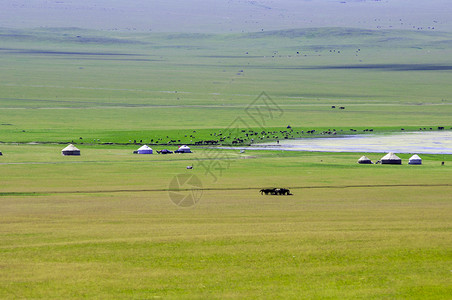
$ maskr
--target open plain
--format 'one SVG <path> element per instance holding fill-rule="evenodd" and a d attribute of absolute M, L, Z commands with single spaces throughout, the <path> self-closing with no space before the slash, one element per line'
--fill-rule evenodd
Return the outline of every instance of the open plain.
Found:
<path fill-rule="evenodd" d="M 448 299 L 452 293 L 451 182 L 452 155 L 424 155 L 421 167 L 406 164 L 411 153 L 397 154 L 404 160 L 401 166 L 357 165 L 359 154 L 281 151 L 248 151 L 214 149 L 194 143 L 214 139 L 227 146 L 239 138 L 244 144 L 281 139 L 289 132 L 292 137 L 320 137 L 322 132 L 358 134 L 370 129 L 376 134 L 452 127 L 451 33 L 339 28 L 306 29 L 237 34 L 175 34 L 102 32 L 72 28 L 32 30 L 0 29 L 0 72 L 0 182 L 0 298 L 97 298 L 101 299 L 122 298 L 293 298 L 357 298 Z M 193 154 L 132 155 L 141 144 L 149 144 L 155 150 L 174 149 L 181 144 L 190 144 Z M 264 187 L 287 187 L 294 196 L 268 196 L 258 193 Z M 82 151 L 79 157 L 62 157 L 61 148 L 72 142 Z M 170 185 L 181 174 L 199 179 L 201 185 Z M 182 208 L 171 194 L 193 195 L 194 205 Z M 385 153 L 362 153 L 377 161 Z"/>

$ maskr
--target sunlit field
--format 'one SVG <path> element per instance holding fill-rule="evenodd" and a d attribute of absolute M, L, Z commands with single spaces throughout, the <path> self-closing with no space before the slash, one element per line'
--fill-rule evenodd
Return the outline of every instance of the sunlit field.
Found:
<path fill-rule="evenodd" d="M 451 274 L 452 156 L 424 154 L 421 166 L 407 165 L 412 153 L 396 154 L 404 161 L 402 165 L 358 165 L 357 160 L 365 154 L 375 162 L 386 153 L 336 153 L 212 149 L 195 143 L 212 139 L 228 146 L 238 137 L 248 143 L 298 137 L 320 137 L 322 131 L 356 135 L 370 129 L 377 134 L 443 127 L 451 130 L 451 34 L 435 32 L 375 31 L 329 28 L 226 35 L 108 33 L 74 29 L 0 30 L 0 72 L 0 210 L 0 299 L 118 298 L 147 299 L 160 298 L 212 299 L 237 298 L 361 298 L 448 299 L 452 293 Z M 194 153 L 138 155 L 132 152 L 147 143 L 155 150 L 176 150 L 178 145 L 189 144 Z M 289 188 L 293 196 L 261 195 L 260 188 Z M 61 156 L 61 149 L 71 142 L 81 150 L 81 156 Z M 196 178 L 201 185 L 182 184 L 174 186 L 175 178 Z M 181 205 L 178 197 L 193 196 L 193 204 Z"/>
<path fill-rule="evenodd" d="M 2 142 L 75 142 L 82 137 L 85 143 L 92 141 L 127 143 L 134 140 L 143 140 L 149 143 L 155 137 L 183 142 L 188 143 L 210 138 L 210 135 L 228 127 L 238 117 L 243 119 L 242 127 L 283 129 L 289 126 L 306 130 L 325 128 L 348 129 L 353 127 L 398 130 L 404 127 L 452 127 L 450 119 L 451 109 L 450 34 L 395 31 L 378 31 L 326 28 L 229 35 L 174 34 L 125 34 L 63 29 L 27 31 L 2 30 L 0 105 L 2 109 L 0 128 Z M 250 118 L 247 109 L 251 105 L 265 109 L 265 103 L 256 101 L 264 91 L 278 111 L 264 120 Z M 196 129 L 207 130 L 193 140 L 186 133 Z"/>
<path fill-rule="evenodd" d="M 357 165 L 358 154 L 248 151 L 244 153 L 223 150 L 222 171 L 213 167 L 208 175 L 200 162 L 209 164 L 207 150 L 199 150 L 192 154 L 148 155 L 132 155 L 130 147 L 104 147 L 83 148 L 81 157 L 62 157 L 59 146 L 3 145 L 8 154 L 2 157 L 2 184 L 0 193 L 1 229 L 0 265 L 2 269 L 1 294 L 2 298 L 121 297 L 141 298 L 158 297 L 178 298 L 321 297 L 356 297 L 447 298 L 450 291 L 450 215 L 452 211 L 450 200 L 450 156 L 425 155 L 423 166 L 406 165 L 407 155 L 400 155 L 404 160 L 403 166 Z M 179 174 L 195 175 L 201 180 L 204 190 L 193 206 L 181 207 L 174 203 L 168 191 L 170 180 Z M 266 196 L 259 193 L 260 188 L 273 186 L 289 187 L 294 196 Z M 194 165 L 194 170 L 187 170 L 186 165 Z M 369 154 L 373 160 L 381 154 Z M 191 191 L 181 190 L 180 195 Z"/>

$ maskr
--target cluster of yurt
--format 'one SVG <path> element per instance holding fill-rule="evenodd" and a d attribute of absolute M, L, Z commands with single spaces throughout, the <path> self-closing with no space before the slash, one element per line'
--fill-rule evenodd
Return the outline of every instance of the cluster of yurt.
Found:
<path fill-rule="evenodd" d="M 382 157 L 377 163 L 395 165 L 400 165 L 402 164 L 402 160 L 396 155 L 393 152 L 389 152 L 389 153 Z M 409 160 L 408 164 L 413 165 L 420 165 L 422 164 L 422 160 L 419 156 L 415 154 Z M 359 164 L 373 164 L 373 163 L 368 157 L 364 156 L 362 156 L 358 161 Z"/>
<path fill-rule="evenodd" d="M 153 149 L 146 145 L 142 145 L 137 151 L 134 151 L 135 154 L 153 154 Z M 192 153 L 191 148 L 186 145 L 182 145 L 174 152 L 177 153 Z M 174 153 L 166 149 L 165 149 L 161 151 L 156 151 L 159 153 L 165 154 L 172 153 Z"/>
<path fill-rule="evenodd" d="M 62 150 L 62 155 L 65 156 L 80 156 L 81 154 L 80 150 L 72 144 L 69 144 L 68 146 L 63 149 Z M 143 145 L 136 151 L 133 152 L 136 154 L 153 154 L 153 149 L 151 148 L 147 145 Z M 177 153 L 192 153 L 191 148 L 186 145 L 182 145 L 174 152 Z M 173 153 L 170 151 L 165 149 L 165 152 L 162 151 L 162 153 Z M 1 151 L 0 155 L 2 155 Z"/>

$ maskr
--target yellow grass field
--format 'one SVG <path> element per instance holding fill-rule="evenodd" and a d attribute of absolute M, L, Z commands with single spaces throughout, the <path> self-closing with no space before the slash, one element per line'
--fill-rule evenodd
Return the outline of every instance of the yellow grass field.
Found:
<path fill-rule="evenodd" d="M 374 298 L 447 299 L 452 291 L 450 234 L 452 210 L 450 176 L 451 156 L 424 156 L 424 166 L 403 166 L 357 165 L 357 154 L 301 153 L 250 151 L 240 155 L 237 151 L 225 151 L 230 160 L 222 160 L 224 169 L 215 181 L 201 166 L 198 159 L 205 158 L 205 150 L 195 149 L 193 154 L 171 155 L 133 155 L 130 148 L 84 148 L 80 157 L 62 157 L 60 145 L 3 145 L 0 169 L 3 183 L 0 192 L 0 298 L 131 298 L 136 299 L 171 298 Z M 191 174 L 199 178 L 203 186 L 202 195 L 193 207 L 179 207 L 172 202 L 168 192 L 170 180 L 178 174 Z M 259 194 L 259 188 L 274 186 L 290 187 L 294 196 L 267 196 Z M 181 194 L 191 193 L 189 185 L 187 190 L 175 191 Z M 186 166 L 192 164 L 195 169 L 187 171 Z M 440 159 L 445 159 L 445 165 L 441 167 Z"/>

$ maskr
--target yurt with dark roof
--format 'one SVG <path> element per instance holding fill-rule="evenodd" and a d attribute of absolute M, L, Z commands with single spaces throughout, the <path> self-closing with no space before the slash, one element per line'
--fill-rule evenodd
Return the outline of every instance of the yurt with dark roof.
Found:
<path fill-rule="evenodd" d="M 146 145 L 144 145 L 138 149 L 137 153 L 140 154 L 153 154 L 153 149 Z"/>
<path fill-rule="evenodd" d="M 65 156 L 80 156 L 80 150 L 72 144 L 70 144 L 62 150 L 62 155 Z"/>
<path fill-rule="evenodd" d="M 381 164 L 387 164 L 400 165 L 402 164 L 402 160 L 396 155 L 393 153 L 391 152 L 385 155 L 385 156 L 381 158 Z"/>
<path fill-rule="evenodd" d="M 421 165 L 422 163 L 422 159 L 416 154 L 412 156 L 409 160 L 408 164 L 411 165 Z"/>
<path fill-rule="evenodd" d="M 363 156 L 358 160 L 358 164 L 373 164 L 373 163 L 368 157 L 364 156 Z"/>

